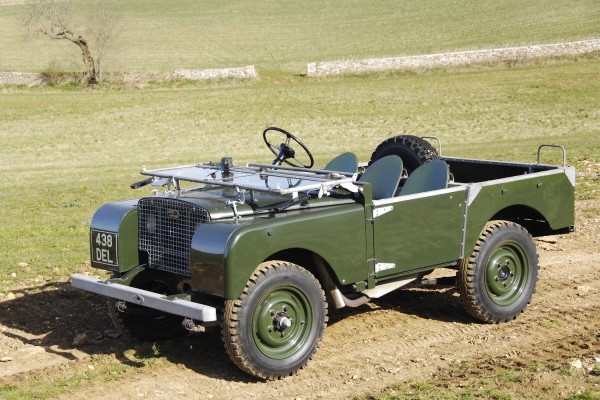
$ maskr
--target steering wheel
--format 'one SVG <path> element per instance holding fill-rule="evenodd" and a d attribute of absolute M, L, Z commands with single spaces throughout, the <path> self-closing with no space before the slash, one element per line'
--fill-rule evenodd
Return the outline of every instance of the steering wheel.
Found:
<path fill-rule="evenodd" d="M 266 128 L 263 132 L 263 139 L 268 148 L 276 155 L 276 159 L 271 163 L 274 165 L 279 165 L 283 162 L 294 167 L 298 167 L 311 168 L 314 164 L 313 156 L 304 143 L 293 134 L 277 127 L 272 126 Z M 309 162 L 308 164 L 302 161 L 302 159 L 298 158 L 294 149 L 290 145 L 290 141 L 293 141 L 303 149 L 306 156 L 308 156 Z M 267 133 L 272 131 L 276 132 L 285 136 L 284 142 L 283 142 L 276 146 L 269 139 Z"/>

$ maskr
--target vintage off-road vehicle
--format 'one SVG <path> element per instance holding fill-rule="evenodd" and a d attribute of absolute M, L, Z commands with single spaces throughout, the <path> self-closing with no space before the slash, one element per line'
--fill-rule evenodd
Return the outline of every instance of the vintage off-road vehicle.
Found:
<path fill-rule="evenodd" d="M 443 157 L 425 138 L 403 135 L 387 139 L 376 148 L 369 163 L 359 163 L 352 153 L 341 154 L 321 169 L 311 169 L 314 159 L 305 145 L 291 133 L 271 126 L 263 132 L 263 140 L 276 157 L 272 164 L 235 165 L 229 156 L 218 162 L 140 172 L 148 178 L 131 186 L 157 185 L 151 196 L 103 205 L 93 216 L 90 230 L 92 267 L 113 271 L 113 279 L 103 280 L 85 275 L 72 275 L 72 286 L 109 297 L 109 313 L 114 323 L 125 335 L 143 340 L 166 339 L 211 326 L 221 326 L 224 346 L 232 361 L 245 372 L 264 379 L 273 379 L 296 373 L 316 352 L 328 321 L 328 308 L 355 307 L 416 281 L 437 268 L 456 269 L 456 283 L 467 311 L 480 322 L 497 323 L 514 320 L 531 301 L 538 275 L 538 257 L 532 237 L 573 231 L 575 168 L 567 166 L 564 148 L 562 167 L 540 164 L 540 151 L 548 144 L 539 147 L 537 163 L 530 164 Z"/>

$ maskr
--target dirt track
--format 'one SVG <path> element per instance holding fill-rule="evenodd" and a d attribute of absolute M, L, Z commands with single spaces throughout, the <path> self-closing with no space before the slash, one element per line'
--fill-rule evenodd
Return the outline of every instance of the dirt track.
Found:
<path fill-rule="evenodd" d="M 391 384 L 410 380 L 435 381 L 441 372 L 466 363 L 490 370 L 503 368 L 504 364 L 527 366 L 543 363 L 556 365 L 556 370 L 540 372 L 530 382 L 518 383 L 507 389 L 518 397 L 564 398 L 574 393 L 589 390 L 599 392 L 600 378 L 585 371 L 599 364 L 600 350 L 600 285 L 598 281 L 600 216 L 578 222 L 575 234 L 546 238 L 537 241 L 541 264 L 540 279 L 532 304 L 520 318 L 510 324 L 486 325 L 475 322 L 464 312 L 455 289 L 442 287 L 416 288 L 401 290 L 360 308 L 343 310 L 332 315 L 322 346 L 308 366 L 296 376 L 273 382 L 256 381 L 239 372 L 228 359 L 223 349 L 218 330 L 158 344 L 153 348 L 106 337 L 96 344 L 73 345 L 74 336 L 85 331 L 103 332 L 112 329 L 104 309 L 104 301 L 93 295 L 70 290 L 66 283 L 14 292 L 15 297 L 0 299 L 0 360 L 0 384 L 29 384 L 35 379 L 54 381 L 103 369 L 108 365 L 127 366 L 128 376 L 120 376 L 117 367 L 114 381 L 99 382 L 92 379 L 78 386 L 75 392 L 62 395 L 64 399 L 114 399 L 117 392 L 120 399 L 161 399 L 178 397 L 219 399 L 250 398 L 282 398 L 321 399 L 347 398 L 363 392 L 375 392 Z M 577 202 L 578 214 L 599 209 L 600 201 Z M 561 373 L 573 359 L 582 361 L 584 367 L 572 374 Z"/>

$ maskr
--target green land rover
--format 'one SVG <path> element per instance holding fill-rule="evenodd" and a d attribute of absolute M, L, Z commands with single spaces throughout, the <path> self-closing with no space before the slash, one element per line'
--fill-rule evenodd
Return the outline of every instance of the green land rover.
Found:
<path fill-rule="evenodd" d="M 456 269 L 455 281 L 466 309 L 476 319 L 490 324 L 511 321 L 523 312 L 532 299 L 538 275 L 538 257 L 532 237 L 573 231 L 575 168 L 567 166 L 565 150 L 557 145 L 541 145 L 534 164 L 443 157 L 426 138 L 404 135 L 389 138 L 376 147 L 369 162 L 359 163 L 354 153 L 342 153 L 320 169 L 313 169 L 313 155 L 295 135 L 271 126 L 263 132 L 263 140 L 276 157 L 271 164 L 236 165 L 228 156 L 219 162 L 141 171 L 147 178 L 131 186 L 136 189 L 148 184 L 155 186 L 152 194 L 138 199 L 105 204 L 96 211 L 90 224 L 91 266 L 113 272 L 112 279 L 104 280 L 86 275 L 72 275 L 72 286 L 108 297 L 110 318 L 125 335 L 142 340 L 167 339 L 212 326 L 220 327 L 225 348 L 232 361 L 245 372 L 263 379 L 275 379 L 294 374 L 308 363 L 320 344 L 328 319 L 328 308 L 356 307 L 405 286 L 420 283 L 423 276 L 439 268 Z M 540 164 L 540 151 L 549 146 L 563 149 L 563 166 Z"/>

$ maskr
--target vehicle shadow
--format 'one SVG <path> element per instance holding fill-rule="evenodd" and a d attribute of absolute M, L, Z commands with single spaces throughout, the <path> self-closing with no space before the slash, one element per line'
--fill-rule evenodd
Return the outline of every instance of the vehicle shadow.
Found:
<path fill-rule="evenodd" d="M 62 349 L 73 349 L 72 343 L 75 336 L 85 331 L 100 330 L 105 330 L 110 322 L 105 311 L 105 306 L 101 299 L 83 292 L 73 290 L 67 282 L 54 282 L 39 286 L 11 291 L 16 298 L 0 302 L 0 324 L 22 333 L 22 340 L 27 343 L 47 347 L 51 346 Z M 12 336 L 20 336 L 14 330 Z"/>
<path fill-rule="evenodd" d="M 220 330 L 216 328 L 200 334 L 194 334 L 180 338 L 153 343 L 144 343 L 117 336 L 115 329 L 108 315 L 106 298 L 72 288 L 69 282 L 57 282 L 35 287 L 11 291 L 17 298 L 0 302 L 0 323 L 5 340 L 11 341 L 13 349 L 25 347 L 15 343 L 42 348 L 45 353 L 63 358 L 65 363 L 78 360 L 86 355 L 111 355 L 122 364 L 136 368 L 142 368 L 154 359 L 163 357 L 173 363 L 184 365 L 194 371 L 209 377 L 240 382 L 254 382 L 252 378 L 242 372 L 229 360 L 220 338 Z M 75 344 L 76 339 L 83 336 L 89 339 Z M 44 368 L 41 364 L 33 368 Z M 12 362 L 16 363 L 20 360 L 16 358 Z"/>
<path fill-rule="evenodd" d="M 206 332 L 154 343 L 142 343 L 117 337 L 107 312 L 106 298 L 72 288 L 68 282 L 61 282 L 15 291 L 16 299 L 0 302 L 0 324 L 7 328 L 3 333 L 8 338 L 30 345 L 42 347 L 44 351 L 64 358 L 65 362 L 80 359 L 82 353 L 89 355 L 105 354 L 114 356 L 119 362 L 129 366 L 142 368 L 154 359 L 163 357 L 172 363 L 183 365 L 189 369 L 205 376 L 228 381 L 245 382 L 259 381 L 242 372 L 229 360 L 220 337 L 220 327 L 209 328 Z M 367 314 L 374 310 L 388 310 L 421 318 L 458 323 L 471 324 L 475 322 L 462 308 L 455 289 L 433 286 L 407 288 L 396 291 L 357 308 L 347 308 L 330 311 L 329 325 L 333 325 L 352 315 Z M 98 340 L 74 344 L 74 340 L 78 335 L 91 332 L 95 334 Z"/>
<path fill-rule="evenodd" d="M 402 313 L 418 317 L 423 319 L 434 320 L 451 323 L 474 324 L 479 324 L 479 322 L 473 319 L 466 311 L 461 302 L 457 288 L 453 286 L 441 286 L 433 285 L 429 286 L 419 286 L 410 288 L 402 289 L 384 296 L 377 301 L 381 308 L 393 309 Z"/>
<path fill-rule="evenodd" d="M 409 315 L 428 320 L 436 320 L 445 322 L 469 324 L 478 323 L 466 311 L 462 305 L 457 290 L 454 286 L 447 286 L 429 285 L 427 286 L 411 286 L 394 291 L 357 308 L 346 308 L 330 311 L 329 325 L 336 324 L 348 316 L 371 312 L 373 310 L 387 310 Z"/>

